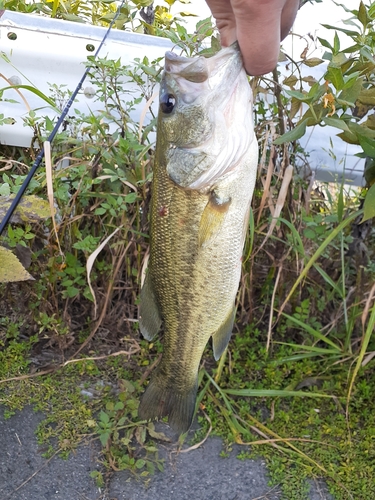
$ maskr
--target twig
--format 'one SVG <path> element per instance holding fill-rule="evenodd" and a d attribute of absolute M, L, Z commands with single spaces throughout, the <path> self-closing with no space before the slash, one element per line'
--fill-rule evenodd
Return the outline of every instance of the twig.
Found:
<path fill-rule="evenodd" d="M 251 500 L 266 500 L 268 499 L 268 495 L 276 489 L 279 485 L 274 486 L 272 489 L 270 489 L 266 494 L 259 497 L 254 498 Z"/>
<path fill-rule="evenodd" d="M 51 144 L 49 141 L 45 141 L 44 144 L 45 168 L 46 176 L 47 192 L 49 203 L 53 228 L 55 235 L 55 239 L 61 256 L 64 256 L 61 247 L 56 224 L 54 205 L 53 177 L 53 172 L 51 154 Z"/>
<path fill-rule="evenodd" d="M 203 413 L 206 419 L 209 423 L 209 429 L 206 435 L 203 440 L 188 448 L 181 450 L 178 451 L 178 453 L 184 453 L 189 452 L 198 448 L 203 445 L 209 436 L 212 430 L 212 424 L 211 420 L 204 410 Z"/>
<path fill-rule="evenodd" d="M 159 354 L 159 356 L 157 358 L 151 365 L 143 374 L 140 380 L 140 385 L 142 385 L 144 381 L 148 378 L 149 375 L 157 365 L 159 362 L 162 356 L 162 354 Z"/>
<path fill-rule="evenodd" d="M 81 362 L 91 361 L 95 361 L 108 358 L 117 356 L 124 355 L 130 356 L 140 351 L 140 347 L 135 347 L 134 350 L 124 351 L 124 350 L 113 353 L 106 355 L 90 357 L 75 359 L 70 359 L 63 363 L 55 366 L 49 369 L 34 373 L 0 380 L 0 384 L 5 383 L 12 381 L 18 381 L 36 377 L 51 373 L 63 368 L 69 364 Z"/>

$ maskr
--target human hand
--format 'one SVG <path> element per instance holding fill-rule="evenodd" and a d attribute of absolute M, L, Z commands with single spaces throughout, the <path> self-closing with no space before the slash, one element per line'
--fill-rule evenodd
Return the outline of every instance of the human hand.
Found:
<path fill-rule="evenodd" d="M 286 37 L 294 21 L 298 10 L 299 0 L 206 0 L 216 21 L 217 26 L 220 32 L 222 46 L 229 46 L 237 40 L 239 44 L 243 58 L 246 71 L 251 75 L 259 75 L 267 73 L 274 69 L 278 60 L 281 40 Z"/>

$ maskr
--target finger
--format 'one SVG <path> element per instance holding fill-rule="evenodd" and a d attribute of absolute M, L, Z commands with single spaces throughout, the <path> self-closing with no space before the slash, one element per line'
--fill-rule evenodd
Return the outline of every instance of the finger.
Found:
<path fill-rule="evenodd" d="M 257 75 L 264 74 L 274 69 L 277 63 L 279 52 L 281 37 L 281 21 L 285 0 L 264 0 L 260 2 L 256 0 L 232 0 L 232 7 L 236 21 L 236 27 L 237 37 L 243 57 L 245 67 L 248 73 L 252 75 Z"/>
<path fill-rule="evenodd" d="M 234 15 L 231 4 L 229 0 L 205 0 L 211 10 L 212 14 L 215 19 L 218 30 L 219 28 L 221 45 L 224 46 L 229 46 L 237 40 L 236 27 L 236 23 Z"/>
<path fill-rule="evenodd" d="M 206 0 L 216 21 L 217 26 L 220 32 L 222 46 L 228 46 L 238 39 L 247 72 L 252 75 L 264 74 L 274 69 L 277 63 L 279 52 L 280 42 L 288 33 L 294 21 L 300 0 Z"/>

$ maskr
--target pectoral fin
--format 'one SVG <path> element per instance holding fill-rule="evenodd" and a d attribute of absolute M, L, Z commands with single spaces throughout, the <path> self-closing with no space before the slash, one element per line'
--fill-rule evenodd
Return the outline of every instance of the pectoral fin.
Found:
<path fill-rule="evenodd" d="M 214 191 L 210 195 L 209 200 L 202 214 L 202 217 L 200 223 L 198 237 L 198 243 L 200 247 L 209 241 L 218 232 L 224 221 L 227 212 L 231 203 L 231 199 L 220 199 Z"/>
<path fill-rule="evenodd" d="M 227 346 L 231 336 L 235 317 L 236 309 L 234 306 L 233 309 L 228 316 L 221 326 L 212 336 L 213 348 L 214 356 L 215 360 L 218 360 L 224 351 Z"/>
<path fill-rule="evenodd" d="M 160 329 L 162 321 L 159 309 L 153 287 L 152 281 L 148 272 L 142 288 L 140 296 L 139 319 L 139 324 L 140 330 L 144 338 L 150 341 L 156 336 Z"/>

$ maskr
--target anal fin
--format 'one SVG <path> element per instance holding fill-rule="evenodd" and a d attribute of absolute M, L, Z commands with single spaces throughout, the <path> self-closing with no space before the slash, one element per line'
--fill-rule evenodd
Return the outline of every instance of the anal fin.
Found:
<path fill-rule="evenodd" d="M 139 328 L 144 338 L 150 341 L 154 338 L 159 331 L 162 323 L 162 320 L 153 287 L 152 281 L 148 272 L 142 288 L 140 296 L 139 317 Z"/>
<path fill-rule="evenodd" d="M 236 310 L 234 306 L 233 309 L 217 331 L 212 335 L 213 351 L 215 360 L 218 360 L 221 356 L 228 344 L 232 333 Z"/>

